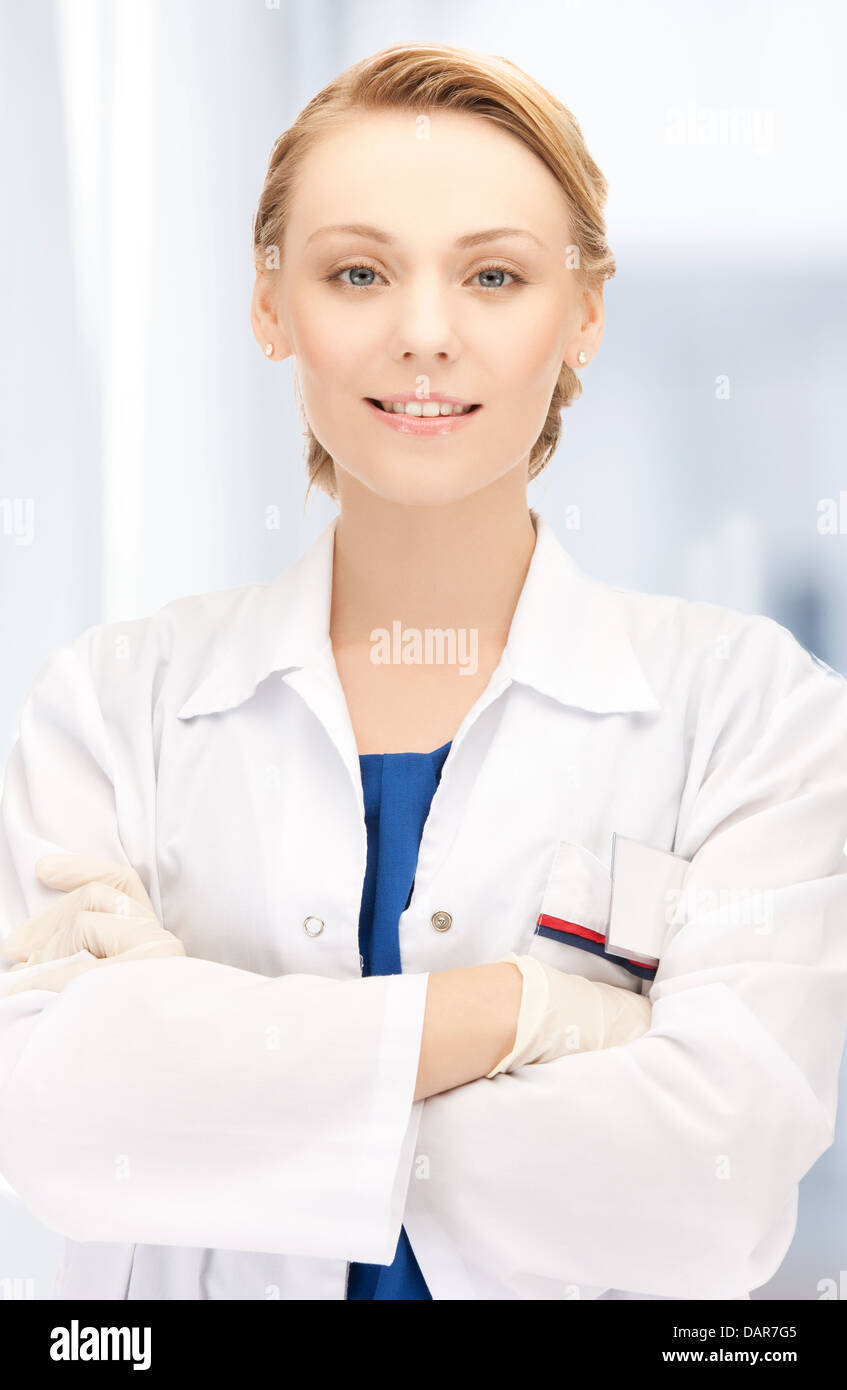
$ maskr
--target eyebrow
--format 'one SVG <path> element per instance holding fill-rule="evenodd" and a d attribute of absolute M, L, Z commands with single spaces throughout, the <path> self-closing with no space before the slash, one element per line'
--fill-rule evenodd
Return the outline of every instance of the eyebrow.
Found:
<path fill-rule="evenodd" d="M 525 229 L 508 227 L 496 227 L 464 235 L 456 239 L 454 245 L 460 249 L 466 249 L 491 240 L 516 237 L 529 239 L 545 250 L 550 250 L 537 236 Z M 329 225 L 318 229 L 307 238 L 306 245 L 312 242 L 315 238 L 332 233 L 344 233 L 370 239 L 388 245 L 393 244 L 396 239 L 379 228 L 366 224 L 358 223 Z"/>

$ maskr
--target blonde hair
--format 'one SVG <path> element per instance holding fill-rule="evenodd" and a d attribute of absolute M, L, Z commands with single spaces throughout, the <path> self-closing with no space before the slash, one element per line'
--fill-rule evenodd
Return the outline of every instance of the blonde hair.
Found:
<path fill-rule="evenodd" d="M 292 202 L 297 173 L 311 147 L 322 134 L 352 115 L 378 110 L 457 111 L 480 116 L 519 138 L 551 170 L 566 198 L 574 247 L 578 253 L 577 273 L 584 287 L 599 288 L 615 274 L 615 261 L 607 242 L 604 214 L 608 183 L 587 149 L 580 127 L 569 109 L 509 60 L 460 48 L 420 42 L 394 45 L 349 67 L 318 93 L 274 144 L 253 224 L 253 254 L 255 271 L 266 271 L 278 259 Z M 529 455 L 528 481 L 542 472 L 560 439 L 562 410 L 576 401 L 582 392 L 581 380 L 567 364 L 563 364 L 552 396 L 545 424 Z M 337 500 L 334 462 L 306 424 L 308 492 L 314 484 Z"/>

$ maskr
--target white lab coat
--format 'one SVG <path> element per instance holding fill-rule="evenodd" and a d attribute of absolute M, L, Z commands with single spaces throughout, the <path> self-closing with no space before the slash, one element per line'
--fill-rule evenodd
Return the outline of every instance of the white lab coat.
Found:
<path fill-rule="evenodd" d="M 173 601 L 148 618 L 94 626 L 45 661 L 25 702 L 0 806 L 0 917 L 4 933 L 56 899 L 32 871 L 38 855 L 56 850 L 103 855 L 135 865 L 165 926 L 184 940 L 187 958 L 129 963 L 85 975 L 58 994 L 39 989 L 0 999 L 0 1170 L 35 1215 L 67 1237 L 56 1297 L 344 1299 L 348 1261 L 391 1262 L 403 1223 L 434 1299 L 745 1298 L 777 1270 L 795 1231 L 798 1181 L 832 1141 L 847 1002 L 847 683 L 772 620 L 698 602 L 613 588 L 583 573 L 536 510 L 537 542 L 501 661 L 454 737 L 424 830 L 412 897 L 399 922 L 403 975 L 360 979 L 357 926 L 367 853 L 358 751 L 328 637 L 334 521 L 277 580 Z M 428 972 L 492 961 L 508 951 L 536 953 L 561 968 L 651 994 L 651 1030 L 634 1044 L 564 1057 L 413 1102 Z M 654 980 L 640 977 L 572 936 L 535 933 L 539 917 L 572 922 L 571 865 L 610 876 L 613 832 L 688 861 L 689 907 L 670 924 Z M 726 892 L 759 895 L 767 916 L 727 910 Z M 644 908 L 625 881 L 613 884 L 617 914 Z"/>

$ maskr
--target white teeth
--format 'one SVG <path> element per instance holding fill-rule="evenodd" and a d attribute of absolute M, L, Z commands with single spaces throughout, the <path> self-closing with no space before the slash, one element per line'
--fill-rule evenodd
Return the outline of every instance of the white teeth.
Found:
<path fill-rule="evenodd" d="M 460 406 L 445 402 L 426 401 L 394 402 L 387 400 L 381 402 L 383 409 L 390 413 L 403 413 L 407 415 L 426 418 L 438 416 L 464 414 L 471 410 L 471 406 Z"/>

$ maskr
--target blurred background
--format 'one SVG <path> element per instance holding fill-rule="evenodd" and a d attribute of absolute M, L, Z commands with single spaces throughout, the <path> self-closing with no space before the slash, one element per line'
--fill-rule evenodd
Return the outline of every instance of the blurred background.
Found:
<path fill-rule="evenodd" d="M 776 618 L 824 662 L 847 672 L 847 467 L 845 463 L 845 106 L 843 82 L 847 12 L 841 4 L 722 0 L 684 7 L 673 1 L 428 0 L 426 7 L 400 0 L 52 0 L 1 0 L 0 65 L 3 228 L 0 445 L 0 757 L 6 766 L 25 693 L 46 656 L 92 624 L 146 615 L 174 597 L 271 578 L 287 566 L 336 511 L 322 493 L 303 506 L 306 478 L 290 365 L 266 362 L 250 331 L 251 221 L 272 144 L 316 91 L 347 65 L 392 43 L 420 38 L 497 53 L 517 62 L 572 109 L 610 186 L 609 235 L 619 272 L 607 286 L 604 346 L 583 377 L 584 397 L 565 413 L 561 447 L 528 495 L 584 569 L 619 586 L 702 599 Z M 797 1237 L 779 1273 L 753 1297 L 814 1300 L 847 1273 L 847 1112 L 843 1091 L 836 1141 L 801 1184 Z M 0 1291 L 21 1279 L 26 1296 L 49 1297 L 61 1245 L 0 1182 Z M 267 529 L 268 508 L 279 508 L 280 527 Z"/>

